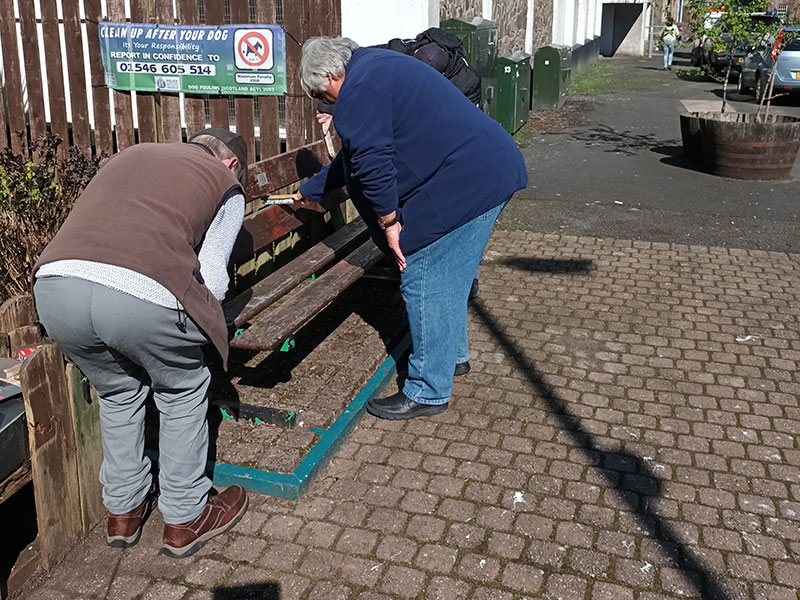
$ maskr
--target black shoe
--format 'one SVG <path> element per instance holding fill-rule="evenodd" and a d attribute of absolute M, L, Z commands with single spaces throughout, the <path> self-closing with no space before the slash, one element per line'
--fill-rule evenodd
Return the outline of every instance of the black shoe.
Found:
<path fill-rule="evenodd" d="M 479 279 L 475 278 L 472 283 L 468 298 L 472 299 L 478 296 L 479 290 Z"/>
<path fill-rule="evenodd" d="M 459 376 L 464 375 L 470 372 L 471 368 L 469 361 L 464 362 L 456 364 L 454 372 L 454 376 Z"/>
<path fill-rule="evenodd" d="M 432 416 L 445 411 L 448 407 L 448 403 L 434 405 L 418 403 L 406 397 L 401 391 L 393 395 L 382 398 L 374 398 L 369 400 L 366 405 L 366 408 L 369 413 L 380 418 L 394 420 L 402 420 L 425 416 Z"/>

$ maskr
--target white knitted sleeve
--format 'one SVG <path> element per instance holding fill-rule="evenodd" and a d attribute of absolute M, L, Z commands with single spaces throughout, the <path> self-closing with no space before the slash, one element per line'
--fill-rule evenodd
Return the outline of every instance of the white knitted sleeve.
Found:
<path fill-rule="evenodd" d="M 242 225 L 245 207 L 245 200 L 243 194 L 237 194 L 229 197 L 222 204 L 207 231 L 198 253 L 201 274 L 206 285 L 215 297 L 220 301 L 225 297 L 229 284 L 229 278 L 227 268 L 234 244 Z"/>

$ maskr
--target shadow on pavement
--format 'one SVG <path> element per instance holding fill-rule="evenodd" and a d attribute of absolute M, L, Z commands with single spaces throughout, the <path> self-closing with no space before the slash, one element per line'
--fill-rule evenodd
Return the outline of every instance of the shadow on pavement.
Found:
<path fill-rule="evenodd" d="M 680 144 L 680 140 L 657 140 L 652 133 L 641 134 L 633 133 L 629 130 L 619 131 L 610 126 L 600 124 L 588 130 L 579 132 L 572 135 L 572 139 L 583 142 L 587 146 L 607 146 L 604 152 L 615 152 L 633 156 L 641 151 L 663 146 Z"/>
<path fill-rule="evenodd" d="M 505 333 L 503 329 L 479 299 L 475 299 L 472 305 L 474 311 L 518 369 L 526 378 L 547 409 L 556 417 L 562 430 L 569 436 L 573 445 L 584 453 L 589 463 L 605 481 L 608 487 L 615 490 L 620 500 L 636 518 L 639 524 L 659 546 L 664 554 L 686 575 L 686 580 L 704 600 L 730 600 L 711 573 L 707 572 L 698 560 L 681 541 L 675 530 L 653 510 L 650 499 L 658 499 L 661 491 L 661 482 L 643 458 L 623 452 L 609 451 L 597 446 L 590 435 L 582 429 L 580 419 L 571 413 L 568 403 L 562 399 L 525 356 L 525 349 L 517 346 Z"/>
<path fill-rule="evenodd" d="M 512 258 L 502 261 L 504 265 L 520 270 L 537 273 L 572 274 L 570 273 L 584 274 L 590 272 L 592 265 L 592 261 L 585 259 L 547 259 L 525 258 Z"/>
<path fill-rule="evenodd" d="M 276 582 L 266 582 L 268 583 L 247 584 L 247 585 L 217 588 L 212 591 L 212 600 L 280 600 L 280 585 Z"/>
<path fill-rule="evenodd" d="M 685 155 L 684 150 L 682 145 L 666 145 L 662 146 L 656 146 L 650 149 L 654 153 L 666 156 L 658 161 L 663 164 L 699 172 L 706 172 L 703 164 L 688 159 Z"/>

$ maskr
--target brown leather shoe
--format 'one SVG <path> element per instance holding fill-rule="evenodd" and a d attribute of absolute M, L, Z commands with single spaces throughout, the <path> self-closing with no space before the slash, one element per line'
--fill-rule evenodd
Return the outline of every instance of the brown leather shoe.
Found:
<path fill-rule="evenodd" d="M 190 556 L 199 550 L 208 540 L 234 527 L 246 512 L 248 504 L 246 492 L 241 486 L 234 485 L 218 493 L 213 488 L 203 512 L 195 519 L 186 523 L 177 525 L 165 524 L 163 539 L 163 554 L 173 558 L 182 558 Z"/>
<path fill-rule="evenodd" d="M 141 535 L 143 525 L 151 513 L 154 502 L 158 495 L 157 486 L 154 482 L 147 494 L 144 501 L 135 509 L 127 513 L 119 515 L 108 513 L 107 528 L 107 542 L 110 547 L 117 548 L 128 548 L 137 544 Z"/>

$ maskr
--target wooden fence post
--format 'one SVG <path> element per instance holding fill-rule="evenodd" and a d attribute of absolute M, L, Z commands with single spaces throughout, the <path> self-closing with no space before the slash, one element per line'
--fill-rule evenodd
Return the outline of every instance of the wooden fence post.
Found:
<path fill-rule="evenodd" d="M 25 110 L 23 102 L 22 81 L 17 43 L 17 36 L 14 15 L 14 9 L 12 0 L 0 0 L 0 13 L 3 17 L 0 21 L 0 38 L 3 56 L 6 104 L 8 115 L 8 123 L 10 131 L 10 146 L 15 152 L 26 154 L 28 150 L 25 116 Z M 22 136 L 17 135 L 21 130 Z"/>
<path fill-rule="evenodd" d="M 34 324 L 36 320 L 36 315 L 34 305 L 33 296 L 29 294 L 12 297 L 5 301 L 0 307 L 0 357 L 10 357 L 12 348 L 11 343 L 11 332 L 21 327 L 28 326 Z"/>
<path fill-rule="evenodd" d="M 211 96 L 209 99 L 210 121 L 212 127 L 219 127 L 227 130 L 230 126 L 228 96 Z M 224 25 L 224 7 L 223 2 L 206 2 L 204 6 L 205 8 L 205 21 L 206 25 Z"/>
<path fill-rule="evenodd" d="M 280 153 L 278 97 L 274 96 L 261 96 L 257 98 L 259 113 L 260 141 L 259 161 L 276 155 Z M 263 24 L 276 24 L 276 15 L 275 0 L 256 0 L 256 23 Z M 288 44 L 292 40 L 286 40 Z"/>
<path fill-rule="evenodd" d="M 66 368 L 66 376 L 70 399 L 69 405 L 74 426 L 77 463 L 77 473 L 80 497 L 81 519 L 84 535 L 105 517 L 105 508 L 102 502 L 102 487 L 98 477 L 103 458 L 99 413 L 99 404 L 96 392 L 85 381 L 84 375 L 76 365 L 67 361 Z"/>
<path fill-rule="evenodd" d="M 44 345 L 27 358 L 20 372 L 20 383 L 23 390 L 28 427 L 32 474 L 37 508 L 38 537 L 43 567 L 49 569 L 66 555 L 79 540 L 83 532 L 74 427 L 71 412 L 63 356 L 55 345 Z"/>

